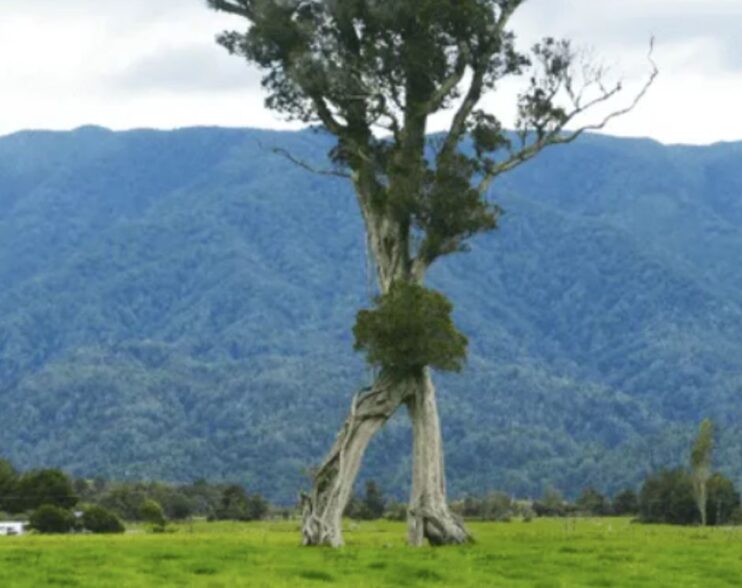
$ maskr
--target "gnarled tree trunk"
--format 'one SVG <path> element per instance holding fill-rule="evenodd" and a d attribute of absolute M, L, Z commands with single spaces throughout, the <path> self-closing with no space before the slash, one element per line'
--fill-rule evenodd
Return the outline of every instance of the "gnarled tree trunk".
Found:
<path fill-rule="evenodd" d="M 323 545 L 337 547 L 344 545 L 342 530 L 342 515 L 351 496 L 362 458 L 371 439 L 404 402 L 411 392 L 409 382 L 396 383 L 381 375 L 370 389 L 364 390 L 354 398 L 350 414 L 343 425 L 329 454 L 315 476 L 312 495 L 302 495 L 302 536 L 304 545 Z"/>
<path fill-rule="evenodd" d="M 408 540 L 412 546 L 422 546 L 426 538 L 431 545 L 462 544 L 472 540 L 461 519 L 450 511 L 447 501 L 441 429 L 434 386 L 427 368 L 411 396 L 406 401 L 412 422 L 413 430 L 413 469 L 412 488 L 408 514 Z"/>
<path fill-rule="evenodd" d="M 412 545 L 423 545 L 425 538 L 433 545 L 468 543 L 472 539 L 460 520 L 450 512 L 446 500 L 442 442 L 434 388 L 427 368 L 421 376 L 400 382 L 382 373 L 371 388 L 363 391 L 355 397 L 350 413 L 329 454 L 315 476 L 311 495 L 302 495 L 302 536 L 304 545 L 325 545 L 335 547 L 343 545 L 342 516 L 351 495 L 364 453 L 371 439 L 403 403 L 407 404 L 413 424 L 413 480 L 409 514 L 409 540 Z M 410 260 L 406 231 L 390 219 L 363 208 L 370 248 L 376 267 L 380 290 L 385 294 L 395 280 L 406 280 L 423 283 L 425 265 L 416 266 Z"/>

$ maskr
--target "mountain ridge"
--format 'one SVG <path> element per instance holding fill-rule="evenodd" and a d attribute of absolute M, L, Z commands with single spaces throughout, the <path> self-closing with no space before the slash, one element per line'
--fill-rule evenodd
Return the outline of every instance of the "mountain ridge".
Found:
<path fill-rule="evenodd" d="M 321 459 L 344 415 L 352 392 L 368 382 L 368 371 L 351 351 L 353 314 L 370 300 L 361 222 L 350 189 L 341 181 L 311 175 L 270 152 L 272 144 L 321 164 L 331 140 L 314 132 L 274 132 L 206 127 L 169 131 L 85 129 L 0 138 L 0 284 L 0 393 L 0 451 L 22 466 L 61 465 L 80 475 L 186 480 L 201 476 L 242 481 L 277 501 L 290 502 L 306 480 L 306 470 Z M 736 163 L 742 144 L 668 148 L 656 142 L 591 135 L 572 146 L 550 150 L 497 184 L 493 196 L 507 209 L 500 231 L 474 241 L 470 254 L 457 255 L 432 269 L 430 283 L 453 298 L 457 322 L 470 338 L 470 363 L 462 376 L 438 376 L 452 495 L 496 488 L 531 496 L 551 485 L 573 495 L 590 482 L 609 492 L 637 481 L 648 469 L 685 460 L 688 439 L 700 417 L 715 416 L 724 431 L 719 463 L 730 475 L 742 475 L 734 454 L 742 445 L 738 426 L 742 385 L 742 272 L 737 261 L 742 247 L 742 173 Z M 401 414 L 372 446 L 364 474 L 376 477 L 394 494 L 402 496 L 408 475 L 409 431 Z"/>

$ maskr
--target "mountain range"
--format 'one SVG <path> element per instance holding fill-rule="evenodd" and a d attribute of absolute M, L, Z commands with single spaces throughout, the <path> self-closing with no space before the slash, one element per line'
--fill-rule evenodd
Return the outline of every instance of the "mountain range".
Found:
<path fill-rule="evenodd" d="M 78 476 L 181 481 L 203 478 L 241 482 L 277 502 L 291 503 L 330 445 L 356 391 L 370 381 L 371 373 L 351 347 L 354 317 L 374 296 L 360 217 L 351 188 L 343 179 L 314 175 L 274 152 L 278 147 L 321 168 L 332 143 L 323 133 L 209 128 L 117 132 L 87 126 L 70 132 L 28 131 L 0 137 L 0 453 L 22 468 L 60 466 Z M 522 496 L 537 496 L 550 486 L 572 496 L 589 484 L 607 493 L 638 484 L 647 471 L 686 462 L 690 440 L 702 417 L 714 418 L 719 430 L 716 466 L 736 480 L 742 480 L 742 164 L 742 142 L 704 146 L 666 146 L 649 140 L 590 135 L 569 146 L 554 148 L 500 180 L 490 196 L 506 210 L 498 231 L 474 240 L 468 253 L 452 256 L 433 268 L 429 283 L 454 301 L 456 322 L 470 340 L 469 360 L 462 375 L 435 375 L 440 393 L 449 486 L 453 497 L 499 489 Z M 362 475 L 375 478 L 389 494 L 404 497 L 408 481 L 410 434 L 405 414 L 398 415 L 372 444 Z"/>

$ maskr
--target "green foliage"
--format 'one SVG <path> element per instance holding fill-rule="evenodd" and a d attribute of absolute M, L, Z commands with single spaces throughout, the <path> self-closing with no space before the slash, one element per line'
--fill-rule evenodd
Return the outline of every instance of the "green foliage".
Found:
<path fill-rule="evenodd" d="M 631 489 L 626 489 L 619 493 L 614 498 L 612 508 L 614 514 L 618 516 L 635 515 L 639 513 L 639 498 L 636 492 Z"/>
<path fill-rule="evenodd" d="M 7 460 L 0 458 L 0 512 L 5 511 L 13 511 L 17 510 L 15 503 L 16 503 L 18 498 L 17 489 L 18 474 L 12 464 Z"/>
<path fill-rule="evenodd" d="M 387 505 L 384 515 L 384 519 L 391 521 L 406 521 L 408 514 L 408 506 L 402 502 L 390 501 Z"/>
<path fill-rule="evenodd" d="M 168 517 L 174 520 L 185 520 L 192 516 L 194 511 L 194 507 L 191 499 L 183 494 L 177 493 L 164 505 L 164 509 Z"/>
<path fill-rule="evenodd" d="M 384 516 L 387 509 L 387 502 L 381 490 L 375 481 L 367 480 L 365 487 L 365 493 L 363 497 L 353 496 L 346 507 L 345 516 L 357 520 L 377 520 Z M 390 514 L 391 517 L 400 516 L 396 511 Z"/>
<path fill-rule="evenodd" d="M 534 513 L 541 517 L 562 517 L 568 514 L 571 510 L 570 506 L 560 491 L 553 487 L 547 487 L 541 500 L 534 502 L 533 507 Z"/>
<path fill-rule="evenodd" d="M 43 505 L 52 505 L 64 509 L 69 509 L 78 503 L 78 497 L 75 492 L 70 477 L 59 469 L 43 469 L 24 473 L 18 481 L 16 491 L 20 499 L 14 511 L 31 510 L 37 509 Z"/>
<path fill-rule="evenodd" d="M 215 520 L 227 520 L 244 521 L 259 520 L 263 518 L 267 515 L 269 508 L 268 504 L 259 494 L 249 495 L 241 485 L 230 485 L 224 488 L 218 508 L 216 509 L 212 518 Z"/>
<path fill-rule="evenodd" d="M 446 371 L 461 371 L 466 355 L 467 340 L 456 328 L 451 318 L 452 305 L 444 295 L 419 285 L 406 282 L 395 282 L 388 292 L 375 300 L 376 309 L 359 311 L 353 331 L 355 338 L 355 350 L 365 351 L 369 363 L 380 367 L 397 377 L 419 376 L 427 366 Z"/>
<path fill-rule="evenodd" d="M 84 509 L 82 517 L 82 525 L 84 529 L 93 533 L 100 534 L 122 533 L 125 531 L 125 527 L 121 520 L 113 513 L 99 506 L 91 505 Z"/>
<path fill-rule="evenodd" d="M 582 491 L 575 504 L 576 507 L 579 512 L 595 516 L 604 516 L 610 513 L 610 505 L 605 496 L 592 487 L 587 487 Z"/>
<path fill-rule="evenodd" d="M 146 499 L 141 505 L 139 511 L 139 519 L 151 524 L 155 530 L 163 531 L 167 523 L 167 521 L 163 509 L 159 503 L 151 499 Z"/>
<path fill-rule="evenodd" d="M 465 518 L 485 520 L 504 521 L 508 521 L 514 516 L 520 514 L 519 509 L 512 499 L 508 494 L 501 492 L 493 492 L 482 498 L 478 498 L 470 496 L 459 502 L 452 505 L 453 509 Z"/>
<path fill-rule="evenodd" d="M 274 502 L 289 506 L 307 481 L 303 473 L 329 445 L 346 415 L 348 393 L 367 384 L 369 376 L 348 329 L 359 307 L 369 305 L 362 226 L 353 194 L 342 182 L 310 175 L 264 148 L 276 145 L 321 168 L 331 143 L 324 134 L 207 129 L 118 133 L 88 128 L 69 133 L 21 133 L 0 139 L 0 449 L 22 471 L 54 464 L 79 478 L 182 481 L 204 476 L 218 485 L 239 481 Z M 546 484 L 558 487 L 572 500 L 590 483 L 605 495 L 640 485 L 646 472 L 686 463 L 699 418 L 709 415 L 717 425 L 716 467 L 729 478 L 742 480 L 742 408 L 739 402 L 739 351 L 742 347 L 742 202 L 742 143 L 701 147 L 663 146 L 649 141 L 587 136 L 572 146 L 549 152 L 495 185 L 498 202 L 507 210 L 498 232 L 473 241 L 471 254 L 442 261 L 430 274 L 430 285 L 452 299 L 456 326 L 469 337 L 467 368 L 457 377 L 437 376 L 452 499 L 499 489 L 518 496 L 540 496 Z M 409 430 L 401 417 L 373 441 L 363 471 L 397 501 L 406 497 Z M 207 516 L 223 490 L 188 491 L 197 516 Z M 173 518 L 161 489 L 132 487 L 132 493 L 150 495 Z M 101 504 L 127 519 L 137 519 L 138 501 L 121 508 Z"/>
<path fill-rule="evenodd" d="M 679 468 L 672 470 L 664 470 L 647 478 L 639 495 L 640 518 L 643 522 L 687 525 L 700 523 L 700 516 L 696 503 L 692 477 L 685 469 Z M 707 485 L 708 498 L 705 505 L 707 524 L 714 525 L 725 524 L 731 520 L 734 509 L 739 505 L 739 495 L 729 479 L 716 472 L 709 479 Z"/>
<path fill-rule="evenodd" d="M 366 481 L 364 504 L 368 519 L 378 519 L 382 517 L 385 511 L 386 505 L 386 501 L 380 488 L 373 480 Z"/>
<path fill-rule="evenodd" d="M 714 446 L 714 427 L 713 422 L 709 419 L 704 419 L 701 423 L 698 434 L 694 440 L 691 452 L 691 468 L 695 476 L 708 477 L 708 472 L 711 466 Z"/>
<path fill-rule="evenodd" d="M 29 527 L 34 530 L 40 533 L 51 534 L 58 534 L 69 533 L 75 526 L 75 517 L 69 510 L 54 505 L 44 504 L 36 509 L 31 515 L 29 519 Z"/>
<path fill-rule="evenodd" d="M 707 524 L 712 525 L 721 525 L 733 523 L 733 513 L 740 505 L 740 495 L 735 488 L 733 482 L 719 473 L 715 473 L 709 479 L 707 483 L 707 489 L 708 497 L 706 507 L 706 512 Z"/>
<path fill-rule="evenodd" d="M 647 478 L 643 485 L 639 495 L 640 517 L 643 522 L 654 523 L 681 524 L 682 525 L 695 524 L 700 521 L 695 502 L 691 477 L 685 469 L 677 468 L 672 470 L 663 470 Z"/>

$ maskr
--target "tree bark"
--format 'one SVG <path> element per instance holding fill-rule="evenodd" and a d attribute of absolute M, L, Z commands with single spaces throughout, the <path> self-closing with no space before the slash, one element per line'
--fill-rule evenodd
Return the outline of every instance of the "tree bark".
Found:
<path fill-rule="evenodd" d="M 340 548 L 344 543 L 342 528 L 342 515 L 351 496 L 362 458 L 371 439 L 396 411 L 411 392 L 411 388 L 407 382 L 395 383 L 382 374 L 371 388 L 363 390 L 354 398 L 350 413 L 337 437 L 332 449 L 315 476 L 312 495 L 302 494 L 302 537 L 304 546 L 322 545 Z"/>
<path fill-rule="evenodd" d="M 472 538 L 459 517 L 450 511 L 447 501 L 442 438 L 435 389 L 427 368 L 415 388 L 414 394 L 406 400 L 413 427 L 413 468 L 412 489 L 408 513 L 408 540 L 412 546 L 422 546 L 426 540 L 434 546 L 472 542 Z"/>

